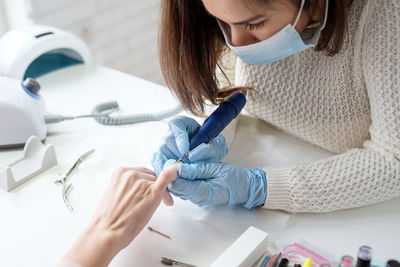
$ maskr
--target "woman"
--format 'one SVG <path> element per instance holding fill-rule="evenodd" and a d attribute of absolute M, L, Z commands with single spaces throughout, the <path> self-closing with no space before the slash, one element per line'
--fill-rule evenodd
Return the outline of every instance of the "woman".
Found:
<path fill-rule="evenodd" d="M 237 86 L 250 86 L 246 108 L 253 115 L 295 136 L 333 152 L 338 155 L 317 162 L 285 168 L 272 168 L 261 166 L 255 169 L 248 169 L 221 162 L 230 141 L 220 136 L 212 143 L 200 146 L 191 152 L 190 157 L 178 169 L 179 177 L 168 187 L 171 193 L 199 205 L 240 203 L 250 210 L 262 204 L 264 208 L 285 210 L 291 212 L 324 212 L 363 206 L 391 199 L 400 196 L 400 5 L 398 0 L 378 0 L 374 1 L 354 0 L 236 0 L 170 0 L 162 2 L 162 14 L 160 42 L 160 61 L 167 84 L 187 110 L 197 115 L 202 115 L 206 101 L 216 104 L 222 94 L 223 81 L 217 79 L 216 70 L 221 67 L 226 79 Z M 152 164 L 157 174 L 189 150 L 189 138 L 200 126 L 188 117 L 177 117 L 170 122 L 170 129 L 159 150 L 153 155 Z M 230 68 L 223 61 L 229 49 L 239 57 Z M 235 129 L 227 129 L 226 136 L 233 133 Z"/>
<path fill-rule="evenodd" d="M 189 138 L 200 126 L 188 117 L 177 117 L 170 122 L 170 131 L 151 161 L 159 179 L 154 183 L 156 175 L 147 169 L 118 169 L 91 223 L 64 257 L 66 266 L 105 266 L 117 252 L 128 244 L 146 224 L 163 197 L 169 205 L 172 200 L 165 190 L 167 184 L 171 193 L 200 205 L 241 203 L 249 210 L 262 204 L 267 208 L 286 210 L 292 212 L 322 212 L 362 206 L 398 197 L 400 193 L 400 7 L 398 0 L 377 0 L 373 1 L 355 0 L 217 0 L 166 0 L 162 2 L 162 26 L 160 44 L 161 66 L 167 83 L 186 109 L 199 116 L 203 113 L 205 100 L 215 103 L 227 93 L 218 91 L 222 84 L 216 77 L 216 70 L 228 45 L 241 59 L 236 60 L 234 68 L 225 70 L 228 78 L 234 69 L 235 85 L 254 87 L 248 93 L 248 112 L 300 138 L 334 152 L 339 155 L 318 162 L 281 169 L 262 168 L 248 169 L 221 162 L 230 142 L 222 134 L 208 144 L 201 145 L 192 151 L 183 164 L 166 169 L 189 150 Z"/>

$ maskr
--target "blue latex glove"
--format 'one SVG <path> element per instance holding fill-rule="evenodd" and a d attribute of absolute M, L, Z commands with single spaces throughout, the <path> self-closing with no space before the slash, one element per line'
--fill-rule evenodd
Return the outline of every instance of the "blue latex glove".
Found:
<path fill-rule="evenodd" d="M 211 204 L 217 205 L 220 204 L 230 205 L 240 203 L 246 208 L 252 209 L 260 205 L 265 202 L 267 195 L 267 181 L 265 172 L 261 168 L 249 169 L 240 167 L 227 163 L 212 163 L 205 163 L 183 164 L 178 166 L 178 178 L 168 186 L 169 191 L 175 195 L 185 200 L 189 200 L 194 203 L 200 206 Z M 166 165 L 174 164 L 171 159 Z"/>
<path fill-rule="evenodd" d="M 190 145 L 189 138 L 196 133 L 201 126 L 193 119 L 185 116 L 177 116 L 170 121 L 168 134 L 162 139 L 162 143 L 158 151 L 154 152 L 151 162 L 157 176 L 158 176 L 165 167 L 165 163 L 170 160 L 176 161 L 189 150 Z M 184 159 L 184 163 L 205 162 L 220 162 L 225 155 L 227 154 L 228 150 L 224 136 L 220 134 L 210 142 L 207 144 L 201 144 L 190 152 L 188 159 Z"/>

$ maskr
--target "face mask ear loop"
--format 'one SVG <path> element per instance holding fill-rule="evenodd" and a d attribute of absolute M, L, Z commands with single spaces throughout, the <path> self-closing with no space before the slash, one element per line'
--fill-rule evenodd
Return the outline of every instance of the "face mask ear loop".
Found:
<path fill-rule="evenodd" d="M 322 24 L 321 30 L 325 28 L 328 16 L 328 10 L 329 4 L 329 0 L 326 0 L 325 7 L 325 15 L 323 25 Z"/>
<path fill-rule="evenodd" d="M 295 28 L 300 18 L 305 2 L 305 0 L 302 0 L 299 12 L 294 23 L 293 28 Z"/>
<path fill-rule="evenodd" d="M 230 44 L 231 43 L 230 39 L 231 40 L 230 36 L 227 31 L 226 26 L 223 22 L 218 19 L 216 19 L 219 26 L 224 36 L 226 42 Z"/>

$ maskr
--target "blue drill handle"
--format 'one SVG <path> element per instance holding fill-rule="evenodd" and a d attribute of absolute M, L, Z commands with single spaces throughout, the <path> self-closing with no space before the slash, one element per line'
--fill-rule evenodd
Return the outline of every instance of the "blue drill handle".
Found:
<path fill-rule="evenodd" d="M 202 143 L 207 143 L 220 134 L 225 127 L 241 112 L 246 103 L 246 98 L 244 94 L 239 92 L 231 95 L 230 97 L 220 104 L 218 108 L 205 120 L 203 124 L 199 130 L 190 140 L 190 150 L 192 150 Z"/>

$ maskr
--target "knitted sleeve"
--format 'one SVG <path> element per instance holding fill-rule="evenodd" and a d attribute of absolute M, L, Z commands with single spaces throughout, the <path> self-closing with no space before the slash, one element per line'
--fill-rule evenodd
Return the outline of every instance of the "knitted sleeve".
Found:
<path fill-rule="evenodd" d="M 342 154 L 313 163 L 282 169 L 275 169 L 265 168 L 268 182 L 268 195 L 264 208 L 281 209 L 293 212 L 328 212 L 334 210 L 359 207 L 395 198 L 400 196 L 400 30 L 400 2 L 396 0 L 377 0 L 368 2 L 365 11 L 360 19 L 360 25 L 363 25 L 363 37 L 361 47 L 357 47 L 356 60 L 361 67 L 361 74 L 368 92 L 371 112 L 370 139 L 365 141 L 362 148 L 350 150 Z"/>

